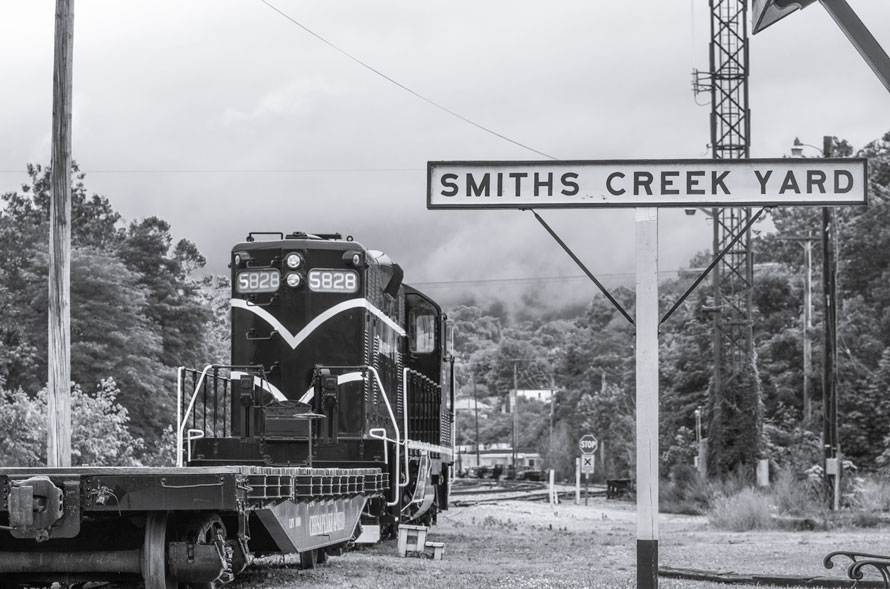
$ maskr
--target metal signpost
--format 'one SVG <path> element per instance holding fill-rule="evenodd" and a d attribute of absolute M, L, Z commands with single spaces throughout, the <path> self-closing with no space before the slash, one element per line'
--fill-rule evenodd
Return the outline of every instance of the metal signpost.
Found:
<path fill-rule="evenodd" d="M 589 433 L 582 436 L 579 440 L 579 448 L 581 452 L 580 461 L 580 472 L 585 475 L 585 505 L 587 505 L 589 494 L 590 477 L 595 471 L 595 453 L 598 447 L 598 439 L 592 434 Z"/>
<path fill-rule="evenodd" d="M 695 207 L 866 204 L 866 164 L 864 159 L 742 159 L 736 160 L 648 160 L 489 162 L 428 162 L 428 209 L 514 208 L 518 209 L 635 207 L 636 211 L 636 334 L 637 550 L 637 586 L 642 589 L 657 588 L 658 554 L 658 325 L 658 207 Z"/>

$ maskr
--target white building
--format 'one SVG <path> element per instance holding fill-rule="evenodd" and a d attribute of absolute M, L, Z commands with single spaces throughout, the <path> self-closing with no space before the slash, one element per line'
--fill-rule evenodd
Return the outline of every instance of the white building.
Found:
<path fill-rule="evenodd" d="M 523 398 L 531 400 L 535 400 L 546 403 L 549 403 L 552 397 L 553 392 L 551 389 L 531 390 L 523 390 L 518 390 L 518 395 Z"/>
<path fill-rule="evenodd" d="M 478 455 L 479 460 L 477 461 L 476 445 L 462 445 L 456 446 L 458 468 L 459 472 L 480 466 L 491 468 L 497 465 L 507 468 L 513 462 L 513 448 L 508 444 L 480 444 Z M 542 465 L 542 458 L 539 453 L 529 450 L 516 450 L 516 461 L 517 471 L 530 470 L 540 470 Z"/>
<path fill-rule="evenodd" d="M 467 411 L 474 412 L 477 407 L 477 403 L 475 399 L 471 398 L 457 398 L 455 401 L 455 411 Z M 478 403 L 478 409 L 480 413 L 489 412 L 492 408 L 490 404 L 480 400 Z"/>

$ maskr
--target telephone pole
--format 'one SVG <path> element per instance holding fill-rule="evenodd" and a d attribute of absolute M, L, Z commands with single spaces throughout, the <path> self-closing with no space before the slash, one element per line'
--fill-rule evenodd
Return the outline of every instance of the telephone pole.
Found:
<path fill-rule="evenodd" d="M 49 237 L 48 358 L 47 413 L 47 465 L 51 467 L 71 466 L 70 363 L 70 316 L 71 168 L 71 134 L 74 0 L 56 0 L 54 51 L 50 223 Z"/>
<path fill-rule="evenodd" d="M 476 461 L 477 473 L 481 463 L 480 443 L 479 428 L 479 413 L 478 402 L 477 385 L 475 375 L 475 373 L 472 373 L 473 385 L 473 391 L 475 410 L 475 429 Z"/>
<path fill-rule="evenodd" d="M 836 238 L 836 228 L 834 210 L 829 207 L 822 207 L 823 288 L 824 305 L 823 394 L 823 409 L 824 483 L 830 509 L 839 509 L 839 491 L 842 472 L 838 433 L 837 362 L 837 322 L 836 251 L 833 243 Z M 823 157 L 831 157 L 833 150 L 833 138 L 826 135 L 823 139 Z"/>
<path fill-rule="evenodd" d="M 514 384 L 512 401 L 511 405 L 512 415 L 512 462 L 511 466 L 514 479 L 516 476 L 516 459 L 517 455 L 516 442 L 516 435 L 518 411 L 518 378 L 517 374 L 518 370 L 516 361 L 514 361 L 513 368 L 513 384 Z"/>
<path fill-rule="evenodd" d="M 813 407 L 811 375 L 812 369 L 812 342 L 810 336 L 813 327 L 812 280 L 812 256 L 813 244 L 820 239 L 809 234 L 805 236 L 784 237 L 779 239 L 785 241 L 795 241 L 804 248 L 805 256 L 804 295 L 802 330 L 803 366 L 803 387 L 802 410 L 802 420 L 805 425 L 812 421 Z"/>

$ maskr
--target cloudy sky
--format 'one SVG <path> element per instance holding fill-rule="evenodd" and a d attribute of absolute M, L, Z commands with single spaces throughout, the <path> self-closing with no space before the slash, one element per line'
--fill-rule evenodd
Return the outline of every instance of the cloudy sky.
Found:
<path fill-rule="evenodd" d="M 707 0 L 563 1 L 273 0 L 77 0 L 75 19 L 73 150 L 91 191 L 106 195 L 128 221 L 156 214 L 172 223 L 175 236 L 195 240 L 213 272 L 224 272 L 230 246 L 251 231 L 342 232 L 402 263 L 408 280 L 441 297 L 524 288 L 533 277 L 579 276 L 580 272 L 527 211 L 428 211 L 425 206 L 427 160 L 535 160 L 543 153 L 559 159 L 661 159 L 710 157 L 707 96 L 691 93 L 692 69 L 708 70 L 709 11 Z M 818 147 L 823 135 L 837 135 L 860 147 L 890 130 L 890 96 L 818 3 L 750 39 L 751 157 L 783 157 L 795 137 Z M 0 5 L 0 131 L 0 192 L 19 188 L 27 162 L 49 163 L 54 4 L 51 0 L 4 0 Z M 607 285 L 633 275 L 633 211 L 586 209 L 541 213 Z M 685 265 L 692 253 L 709 247 L 711 231 L 707 218 L 664 209 L 660 215 L 660 265 L 666 272 Z M 890 47 L 890 1 L 849 0 L 884 47 Z M 578 279 L 559 281 L 568 291 L 592 295 L 595 287 Z M 447 290 L 436 282 L 458 282 Z"/>

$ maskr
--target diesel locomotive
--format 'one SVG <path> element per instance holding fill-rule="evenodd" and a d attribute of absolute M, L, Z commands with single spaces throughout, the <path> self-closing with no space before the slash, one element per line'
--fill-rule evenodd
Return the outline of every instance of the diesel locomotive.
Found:
<path fill-rule="evenodd" d="M 401 523 L 432 525 L 439 510 L 447 509 L 450 471 L 452 467 L 453 367 L 448 348 L 449 326 L 440 306 L 416 289 L 403 283 L 403 270 L 386 255 L 338 234 L 252 233 L 231 251 L 231 365 L 179 370 L 176 424 L 177 465 L 163 468 L 72 467 L 68 468 L 0 467 L 0 589 L 28 583 L 142 578 L 147 589 L 168 589 L 175 586 L 212 587 L 229 581 L 257 556 L 296 552 L 303 567 L 308 568 L 355 543 L 372 543 L 395 534 Z"/>

